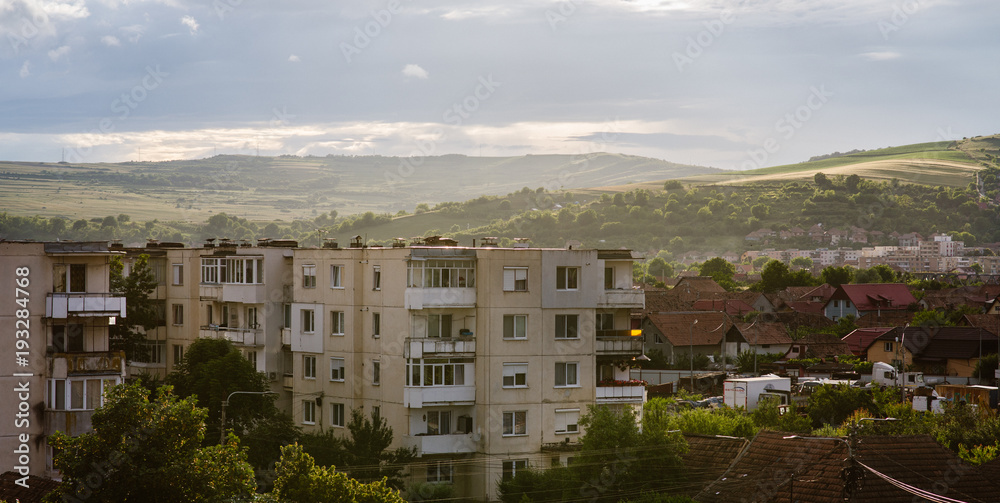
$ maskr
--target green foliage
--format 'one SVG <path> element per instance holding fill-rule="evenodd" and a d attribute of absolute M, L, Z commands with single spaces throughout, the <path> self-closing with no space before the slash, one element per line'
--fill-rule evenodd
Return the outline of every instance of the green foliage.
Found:
<path fill-rule="evenodd" d="M 807 433 L 812 430 L 810 419 L 796 414 L 794 410 L 788 410 L 783 414 L 780 413 L 778 401 L 774 397 L 770 397 L 758 402 L 758 407 L 751 412 L 751 417 L 755 425 L 759 428 L 763 428 L 780 431 L 802 433 Z"/>
<path fill-rule="evenodd" d="M 738 354 L 735 363 L 737 370 L 741 373 L 750 373 L 760 369 L 761 365 L 774 362 L 782 357 L 784 353 L 761 353 L 750 350 L 744 350 Z"/>
<path fill-rule="evenodd" d="M 385 479 L 388 486 L 399 489 L 403 487 L 403 473 L 406 465 L 416 457 L 416 449 L 399 448 L 389 450 L 393 437 L 393 431 L 386 421 L 377 411 L 373 411 L 369 417 L 365 417 L 361 409 L 352 409 L 348 426 L 349 436 L 343 440 L 344 458 L 344 467 L 351 476 L 362 482 L 371 482 Z"/>
<path fill-rule="evenodd" d="M 727 407 L 715 409 L 700 408 L 694 409 L 680 409 L 677 405 L 675 400 L 658 397 L 647 402 L 644 407 L 643 428 L 663 432 L 678 430 L 684 434 L 711 435 L 723 435 L 749 438 L 756 434 L 758 428 L 751 417 L 738 410 L 731 409 Z M 684 393 L 678 393 L 677 398 L 682 399 L 688 399 Z"/>
<path fill-rule="evenodd" d="M 866 389 L 846 386 L 823 385 L 812 392 L 807 407 L 807 413 L 811 420 L 814 427 L 818 428 L 825 424 L 834 425 L 840 425 L 858 409 L 874 410 L 875 406 L 870 391 Z"/>
<path fill-rule="evenodd" d="M 958 455 L 964 461 L 974 466 L 978 466 L 996 459 L 1000 450 L 1000 443 L 995 443 L 991 445 L 977 445 L 967 449 L 964 444 L 959 444 L 958 449 Z"/>
<path fill-rule="evenodd" d="M 991 354 L 985 355 L 977 361 L 973 374 L 973 377 L 978 378 L 994 378 L 994 371 L 998 369 L 998 356 L 995 352 Z"/>
<path fill-rule="evenodd" d="M 820 281 L 828 284 L 834 287 L 838 287 L 843 284 L 848 284 L 854 279 L 854 268 L 849 266 L 826 266 L 821 272 Z"/>
<path fill-rule="evenodd" d="M 400 503 L 404 501 L 398 491 L 388 486 L 384 479 L 366 483 L 361 482 L 335 470 L 334 467 L 317 467 L 312 457 L 297 444 L 291 444 L 281 448 L 281 457 L 276 467 L 276 478 L 272 495 L 279 500 L 294 503 L 309 503 L 321 501 L 346 501 L 376 503 Z"/>
<path fill-rule="evenodd" d="M 111 349 L 124 351 L 126 361 L 146 360 L 149 352 L 143 344 L 146 340 L 145 332 L 157 327 L 159 315 L 154 302 L 149 296 L 156 288 L 157 282 L 148 262 L 149 256 L 142 253 L 132 264 L 129 276 L 124 276 L 124 265 L 120 256 L 113 256 L 110 261 L 110 272 L 109 283 L 111 292 L 126 298 L 126 317 L 117 319 L 115 325 L 109 326 L 109 341 Z"/>
<path fill-rule="evenodd" d="M 813 260 L 808 257 L 800 256 L 792 259 L 790 265 L 805 269 L 811 269 L 813 265 Z"/>
<path fill-rule="evenodd" d="M 455 488 L 454 484 L 431 482 L 411 484 L 407 489 L 405 499 L 409 502 L 420 502 L 451 501 L 455 499 Z"/>
<path fill-rule="evenodd" d="M 735 273 L 735 266 L 721 257 L 715 257 L 704 262 L 701 266 L 700 272 L 702 276 L 710 276 L 718 283 L 731 282 Z"/>
<path fill-rule="evenodd" d="M 56 490 L 45 497 L 50 502 L 83 500 L 97 502 L 145 501 L 150 503 L 186 501 L 221 502 L 251 494 L 255 489 L 253 471 L 246 459 L 246 451 L 232 435 L 226 445 L 203 447 L 206 411 L 198 407 L 192 398 L 182 399 L 172 394 L 169 387 L 163 387 L 152 401 L 147 390 L 138 384 L 116 386 L 107 392 L 104 405 L 94 412 L 92 418 L 93 432 L 72 438 L 58 431 L 49 439 L 56 452 L 55 467 L 62 473 L 62 481 Z"/>
<path fill-rule="evenodd" d="M 647 271 L 650 275 L 662 277 L 670 277 L 674 276 L 674 268 L 665 260 L 658 256 L 649 261 Z"/>

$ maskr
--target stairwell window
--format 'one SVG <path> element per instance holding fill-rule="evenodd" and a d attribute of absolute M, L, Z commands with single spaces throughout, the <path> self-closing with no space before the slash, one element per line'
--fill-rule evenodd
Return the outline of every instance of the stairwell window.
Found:
<path fill-rule="evenodd" d="M 303 355 L 303 375 L 305 379 L 316 379 L 316 357 L 311 355 Z"/>
<path fill-rule="evenodd" d="M 330 288 L 335 289 L 343 289 L 342 277 L 343 271 L 343 265 L 330 265 Z"/>
<path fill-rule="evenodd" d="M 303 272 L 303 276 L 302 281 L 303 288 L 316 288 L 316 265 L 303 265 L 302 268 Z"/>
<path fill-rule="evenodd" d="M 528 289 L 527 275 L 528 269 L 527 267 L 505 267 L 503 271 L 503 291 L 527 291 Z"/>
<path fill-rule="evenodd" d="M 381 266 L 373 266 L 373 290 L 381 290 Z"/>
<path fill-rule="evenodd" d="M 381 381 L 381 366 L 379 360 L 372 360 L 372 385 L 380 385 Z"/>
<path fill-rule="evenodd" d="M 345 333 L 345 319 L 343 311 L 331 311 L 331 335 L 338 336 L 343 336 Z"/>
<path fill-rule="evenodd" d="M 345 405 L 342 403 L 333 403 L 331 406 L 331 426 L 338 427 L 345 427 Z"/>
<path fill-rule="evenodd" d="M 514 478 L 519 471 L 525 471 L 528 467 L 528 459 L 516 459 L 514 460 L 506 460 L 502 462 L 502 480 L 509 480 Z"/>
<path fill-rule="evenodd" d="M 556 290 L 577 290 L 580 271 L 580 267 L 556 267 Z"/>
<path fill-rule="evenodd" d="M 303 309 L 302 312 L 302 333 L 313 333 L 315 329 L 315 314 L 314 310 L 310 309 Z"/>
<path fill-rule="evenodd" d="M 502 436 L 522 436 L 527 435 L 526 424 L 526 419 L 527 411 L 508 411 L 503 413 Z"/>
<path fill-rule="evenodd" d="M 316 404 L 314 400 L 308 399 L 303 401 L 303 415 L 302 424 L 313 425 L 315 424 L 315 408 Z"/>
<path fill-rule="evenodd" d="M 374 338 L 379 338 L 381 334 L 381 318 L 380 313 L 372 313 L 372 334 Z"/>

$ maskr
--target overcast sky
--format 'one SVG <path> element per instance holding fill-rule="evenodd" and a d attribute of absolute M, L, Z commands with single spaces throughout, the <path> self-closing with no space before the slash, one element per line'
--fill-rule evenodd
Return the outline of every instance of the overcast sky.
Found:
<path fill-rule="evenodd" d="M 742 169 L 796 162 L 824 153 L 998 133 L 1000 66 L 999 3 L 995 0 L 527 0 L 423 1 L 239 0 L 0 0 L 0 159 L 86 162 L 199 158 L 220 154 L 259 154 L 506 155 L 610 151 L 729 169 Z"/>

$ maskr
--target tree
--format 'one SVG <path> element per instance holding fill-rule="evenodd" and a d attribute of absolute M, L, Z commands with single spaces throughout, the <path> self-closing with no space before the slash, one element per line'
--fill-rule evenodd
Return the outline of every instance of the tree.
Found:
<path fill-rule="evenodd" d="M 851 174 L 846 177 L 845 182 L 845 186 L 849 192 L 854 193 L 858 192 L 858 190 L 861 180 L 860 176 L 856 174 Z"/>
<path fill-rule="evenodd" d="M 772 292 L 785 289 L 788 285 L 788 277 L 790 273 L 788 266 L 784 263 L 778 260 L 770 260 L 764 267 L 761 273 L 761 280 L 757 284 L 762 292 Z"/>
<path fill-rule="evenodd" d="M 141 360 L 147 358 L 148 352 L 144 345 L 146 339 L 145 332 L 157 326 L 161 315 L 150 295 L 156 288 L 157 282 L 148 262 L 149 256 L 143 253 L 133 262 L 129 276 L 124 276 L 124 265 L 120 256 L 111 257 L 109 282 L 111 292 L 126 299 L 126 315 L 124 319 L 117 319 L 115 324 L 109 327 L 109 338 L 111 349 L 124 351 L 126 361 Z"/>
<path fill-rule="evenodd" d="M 651 275 L 661 277 L 672 277 L 674 274 L 674 269 L 667 261 L 660 257 L 655 257 L 649 262 L 647 272 Z"/>
<path fill-rule="evenodd" d="M 667 191 L 672 190 L 683 189 L 683 186 L 681 182 L 677 180 L 667 180 L 664 184 L 664 190 Z"/>
<path fill-rule="evenodd" d="M 151 401 L 148 390 L 137 384 L 116 386 L 106 393 L 104 405 L 94 412 L 92 418 L 93 431 L 73 438 L 58 431 L 49 439 L 56 453 L 54 463 L 62 475 L 62 481 L 56 490 L 45 497 L 48 502 L 72 501 L 103 502 L 141 501 L 153 503 L 187 501 L 221 502 L 253 494 L 255 487 L 253 470 L 246 460 L 246 450 L 240 447 L 238 439 L 232 435 L 226 445 L 202 447 L 207 411 L 196 406 L 194 399 L 182 399 L 172 394 L 169 387 L 163 387 Z"/>
<path fill-rule="evenodd" d="M 403 473 L 405 465 L 416 457 L 416 450 L 401 447 L 391 451 L 387 449 L 392 444 L 393 432 L 377 409 L 371 412 L 370 419 L 365 417 L 361 409 L 351 409 L 351 418 L 348 424 L 349 436 L 343 440 L 343 447 L 346 455 L 343 468 L 353 477 L 362 482 L 371 482 L 386 479 L 386 484 L 397 489 L 403 487 Z"/>
<path fill-rule="evenodd" d="M 338 473 L 334 467 L 326 467 L 316 466 L 314 459 L 297 444 L 282 446 L 280 459 L 276 467 L 276 478 L 272 495 L 280 501 L 300 503 L 344 501 L 375 503 L 404 503 L 399 491 L 389 487 L 384 479 L 367 483 L 363 483 L 343 473 Z"/>
<path fill-rule="evenodd" d="M 829 190 L 833 188 L 833 184 L 825 174 L 821 172 L 817 172 L 814 176 L 814 181 L 817 186 L 818 190 Z"/>
<path fill-rule="evenodd" d="M 731 283 L 736 271 L 735 266 L 726 260 L 720 257 L 716 257 L 706 261 L 701 265 L 700 272 L 701 276 L 711 276 L 717 283 L 721 284 L 725 282 Z"/>
<path fill-rule="evenodd" d="M 798 267 L 802 269 L 811 269 L 814 263 L 812 258 L 801 256 L 791 259 L 791 265 Z"/>
<path fill-rule="evenodd" d="M 771 258 L 765 255 L 761 255 L 753 259 L 751 263 L 756 270 L 760 270 L 763 266 L 772 260 Z"/>
<path fill-rule="evenodd" d="M 826 266 L 821 272 L 820 280 L 834 287 L 839 287 L 840 285 L 850 283 L 854 276 L 854 269 L 849 266 L 844 266 L 840 267 L 834 266 Z"/>

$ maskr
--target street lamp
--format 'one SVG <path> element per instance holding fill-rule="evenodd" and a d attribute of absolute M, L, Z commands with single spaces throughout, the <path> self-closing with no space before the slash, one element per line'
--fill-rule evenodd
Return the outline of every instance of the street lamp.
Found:
<path fill-rule="evenodd" d="M 230 393 L 226 399 L 222 401 L 220 428 L 220 445 L 224 445 L 226 438 L 225 431 L 226 411 L 229 401 L 233 395 L 241 394 L 258 395 L 278 394 L 276 392 L 270 391 L 263 392 L 247 391 L 236 391 L 231 393 Z"/>
<path fill-rule="evenodd" d="M 698 319 L 695 319 L 693 323 L 690 326 L 690 346 L 689 350 L 690 362 L 690 371 L 689 378 L 690 382 L 689 384 L 691 393 L 694 394 L 694 389 L 693 372 L 694 368 L 693 341 L 693 331 L 694 325 L 698 324 Z"/>

